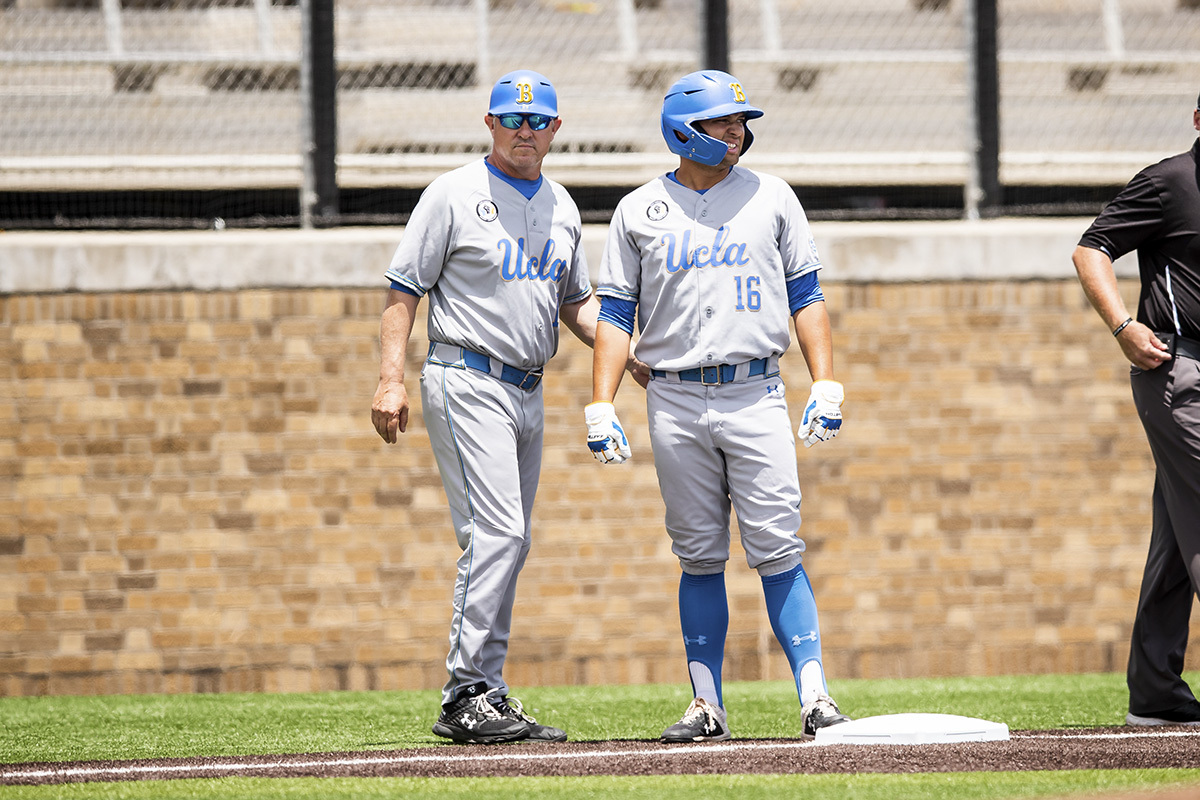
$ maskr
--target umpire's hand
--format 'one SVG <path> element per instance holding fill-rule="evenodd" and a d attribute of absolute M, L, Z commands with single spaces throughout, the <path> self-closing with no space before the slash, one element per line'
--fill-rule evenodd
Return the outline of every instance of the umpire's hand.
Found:
<path fill-rule="evenodd" d="M 1119 331 L 1116 337 L 1124 355 L 1134 366 L 1147 371 L 1155 369 L 1171 359 L 1170 350 L 1148 326 L 1136 321 L 1132 321 Z"/>
<path fill-rule="evenodd" d="M 596 402 L 585 406 L 585 418 L 588 429 L 588 446 L 593 456 L 602 463 L 621 463 L 631 457 L 631 451 L 626 437 L 616 415 L 614 405 L 607 402 Z"/>

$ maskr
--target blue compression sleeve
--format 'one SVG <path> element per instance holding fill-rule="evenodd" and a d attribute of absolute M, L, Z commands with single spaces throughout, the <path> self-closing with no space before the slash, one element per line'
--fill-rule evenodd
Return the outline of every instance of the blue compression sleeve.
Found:
<path fill-rule="evenodd" d="M 393 280 L 390 285 L 391 288 L 414 296 L 420 296 L 412 288 Z"/>
<path fill-rule="evenodd" d="M 817 269 L 795 278 L 787 281 L 787 285 L 790 314 L 794 315 L 798 311 L 808 305 L 825 299 L 817 275 Z"/>
<path fill-rule="evenodd" d="M 762 581 L 768 616 L 773 630 L 787 657 L 795 679 L 798 695 L 801 691 L 800 678 L 802 667 L 812 660 L 821 661 L 821 650 L 817 610 L 812 587 L 801 564 L 783 573 L 762 577 Z M 821 686 L 820 693 L 826 693 L 826 687 Z"/>
<path fill-rule="evenodd" d="M 721 675 L 726 636 L 729 623 L 729 615 L 725 584 L 724 573 L 708 575 L 681 574 L 678 599 L 681 625 L 690 675 L 692 662 L 697 662 L 707 668 L 714 681 L 717 701 L 723 707 Z M 698 687 L 693 679 L 693 692 L 699 696 Z"/>
<path fill-rule="evenodd" d="M 622 299 L 604 295 L 600 299 L 601 307 L 597 319 L 608 322 L 633 336 L 635 315 L 637 305 L 636 301 Z"/>

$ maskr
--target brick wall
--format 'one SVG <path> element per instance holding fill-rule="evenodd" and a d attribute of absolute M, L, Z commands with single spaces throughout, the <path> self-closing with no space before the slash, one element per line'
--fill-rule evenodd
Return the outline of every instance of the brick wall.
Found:
<path fill-rule="evenodd" d="M 384 446 L 370 426 L 382 288 L 0 294 L 0 694 L 433 688 L 441 685 L 456 548 L 419 410 L 398 446 Z M 836 442 L 799 451 L 807 564 L 819 602 L 827 670 L 831 678 L 1122 670 L 1148 533 L 1152 463 L 1133 409 L 1122 358 L 1074 280 L 827 283 L 839 373 L 847 388 L 846 427 Z M 677 565 L 670 554 L 650 452 L 641 390 L 630 383 L 617 400 L 636 458 L 627 466 L 602 468 L 585 451 L 581 409 L 590 396 L 590 351 L 567 336 L 545 382 L 547 442 L 530 559 L 523 576 L 507 677 L 513 685 L 686 681 L 676 610 Z M 759 583 L 736 546 L 729 575 L 731 617 L 726 680 L 781 679 L 788 669 L 766 623 Z M 783 359 L 793 419 L 808 394 L 804 363 L 795 348 Z M 409 370 L 413 400 L 424 340 L 423 322 L 413 337 Z"/>

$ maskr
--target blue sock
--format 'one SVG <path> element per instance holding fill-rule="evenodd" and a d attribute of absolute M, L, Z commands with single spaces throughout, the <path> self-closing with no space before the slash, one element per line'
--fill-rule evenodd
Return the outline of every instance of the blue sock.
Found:
<path fill-rule="evenodd" d="M 775 575 L 761 577 L 768 616 L 773 630 L 787 657 L 795 679 L 797 691 L 802 705 L 812 701 L 816 695 L 827 693 L 821 663 L 821 650 L 817 610 L 812 587 L 801 564 L 792 569 Z M 802 671 L 806 680 L 802 686 Z"/>
<path fill-rule="evenodd" d="M 681 574 L 678 598 L 681 625 L 694 695 L 712 701 L 723 707 L 721 676 L 725 643 L 729 619 L 724 573 L 705 575 Z"/>

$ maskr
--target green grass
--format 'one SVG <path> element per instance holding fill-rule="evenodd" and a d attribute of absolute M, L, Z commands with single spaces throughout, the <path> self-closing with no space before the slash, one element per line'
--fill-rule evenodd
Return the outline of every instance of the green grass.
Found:
<path fill-rule="evenodd" d="M 385 798 L 465 800 L 484 798 L 519 798 L 523 800 L 583 800 L 587 798 L 649 800 L 732 798 L 739 800 L 782 800 L 795 797 L 805 800 L 976 800 L 1057 798 L 1069 795 L 1090 797 L 1109 792 L 1157 791 L 1198 785 L 1200 770 L 1145 770 L 1118 772 L 1093 770 L 1028 773 L 947 773 L 904 775 L 782 775 L 561 778 L 428 779 L 420 778 L 320 779 L 265 779 L 241 778 L 31 787 L 0 787 L 0 797 L 22 800 L 77 800 L 90 799 L 167 800 L 199 798 L 256 798 L 264 800 L 381 800 Z"/>
<path fill-rule="evenodd" d="M 438 691 L 380 692 L 11 698 L 0 699 L 0 763 L 379 750 L 443 744 L 429 731 L 439 702 Z M 729 776 L 447 779 L 285 779 L 232 778 L 40 787 L 0 787 L 0 798 L 95 798 L 254 797 L 273 798 L 476 797 L 490 795 L 532 797 L 652 797 L 759 798 L 801 795 L 808 800 L 839 798 L 894 800 L 907 797 L 997 800 L 1137 790 L 1183 783 L 1200 786 L 1200 770 L 1140 770 L 977 774 Z M 834 682 L 830 687 L 845 711 L 856 717 L 909 712 L 950 713 L 1004 722 L 1013 730 L 1121 725 L 1127 696 L 1121 674 L 1091 674 Z M 516 693 L 541 721 L 567 729 L 573 740 L 655 739 L 664 727 L 678 717 L 692 695 L 685 685 L 527 688 Z M 724 692 L 732 729 L 739 738 L 797 738 L 799 714 L 791 682 L 728 683 Z"/>

